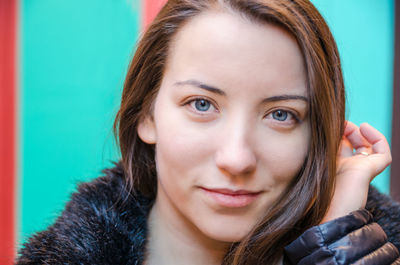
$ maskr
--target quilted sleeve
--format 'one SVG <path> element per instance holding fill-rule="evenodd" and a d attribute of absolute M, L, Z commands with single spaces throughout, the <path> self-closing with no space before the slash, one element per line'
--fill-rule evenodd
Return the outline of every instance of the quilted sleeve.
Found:
<path fill-rule="evenodd" d="M 366 210 L 358 210 L 348 215 L 311 228 L 307 230 L 298 238 L 285 248 L 285 260 L 290 264 L 296 264 L 300 265 L 311 264 L 328 264 L 337 265 L 341 264 L 378 265 L 400 265 L 399 251 L 392 243 L 388 242 L 386 234 L 379 225 L 372 220 L 372 215 Z"/>
<path fill-rule="evenodd" d="M 400 202 L 394 200 L 388 196 L 379 192 L 378 190 L 371 185 L 369 189 L 368 199 L 367 203 L 366 208 L 373 216 L 373 220 L 379 224 L 385 232 L 388 238 L 388 241 L 392 242 L 400 251 Z"/>

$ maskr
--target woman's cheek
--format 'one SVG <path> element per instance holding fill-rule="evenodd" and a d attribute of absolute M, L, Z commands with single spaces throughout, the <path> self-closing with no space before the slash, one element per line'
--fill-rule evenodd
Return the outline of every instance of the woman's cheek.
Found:
<path fill-rule="evenodd" d="M 268 140 L 263 142 L 262 149 L 261 154 L 262 160 L 261 164 L 272 174 L 277 182 L 287 182 L 292 180 L 297 174 L 301 168 L 309 151 L 309 136 L 308 131 L 300 130 L 289 134 L 279 134 L 271 135 Z"/>
<path fill-rule="evenodd" d="M 166 174 L 181 178 L 190 178 L 192 172 L 212 158 L 212 137 L 207 134 L 207 130 L 202 130 L 197 128 L 193 128 L 189 123 L 176 121 L 174 124 L 165 124 L 165 128 L 160 125 L 156 147 L 157 165 L 159 174 Z M 208 171 L 205 167 L 203 171 Z"/>

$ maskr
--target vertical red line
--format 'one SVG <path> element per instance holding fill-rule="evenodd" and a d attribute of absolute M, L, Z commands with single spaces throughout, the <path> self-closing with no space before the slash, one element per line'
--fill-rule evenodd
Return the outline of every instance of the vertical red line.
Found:
<path fill-rule="evenodd" d="M 162 7 L 167 1 L 168 0 L 142 0 L 143 10 L 142 22 L 143 28 L 145 28 L 150 24 L 157 14 Z"/>
<path fill-rule="evenodd" d="M 16 132 L 16 113 L 15 109 L 16 95 L 16 56 L 17 44 L 16 40 L 17 20 L 17 0 L 0 0 L 0 175 L 0 264 L 12 264 L 15 252 L 15 217 L 15 184 L 16 175 L 15 158 L 16 152 L 15 148 Z"/>

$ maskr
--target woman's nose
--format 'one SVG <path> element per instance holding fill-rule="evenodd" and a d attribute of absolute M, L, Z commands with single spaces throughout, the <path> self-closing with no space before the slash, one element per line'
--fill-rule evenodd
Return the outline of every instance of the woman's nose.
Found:
<path fill-rule="evenodd" d="M 251 175 L 254 171 L 256 167 L 257 160 L 256 155 L 250 143 L 250 138 L 249 133 L 245 130 L 241 130 L 236 128 L 228 133 L 223 134 L 220 141 L 218 150 L 216 152 L 215 157 L 215 161 L 218 168 L 222 170 L 226 173 L 233 176 L 246 176 Z"/>

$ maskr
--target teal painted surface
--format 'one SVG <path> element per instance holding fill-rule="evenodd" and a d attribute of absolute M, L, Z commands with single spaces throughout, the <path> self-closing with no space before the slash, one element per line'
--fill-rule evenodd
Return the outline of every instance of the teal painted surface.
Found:
<path fill-rule="evenodd" d="M 19 238 L 21 243 L 32 232 L 43 229 L 53 221 L 63 208 L 70 194 L 76 188 L 76 183 L 98 176 L 103 168 L 111 165 L 111 161 L 118 157 L 112 135 L 112 123 L 117 110 L 125 73 L 138 35 L 140 6 L 139 0 L 66 0 L 62 1 L 44 0 L 22 0 L 21 5 L 21 59 L 21 107 L 20 112 L 21 122 L 20 151 L 21 155 L 20 180 L 20 225 Z"/>
<path fill-rule="evenodd" d="M 336 39 L 341 56 L 347 93 L 347 118 L 358 125 L 364 122 L 368 122 L 384 134 L 390 142 L 391 137 L 392 105 L 393 67 L 394 39 L 394 0 L 333 0 L 312 0 L 327 21 Z M 372 182 L 379 190 L 388 193 L 390 189 L 389 168 L 382 173 Z"/>

